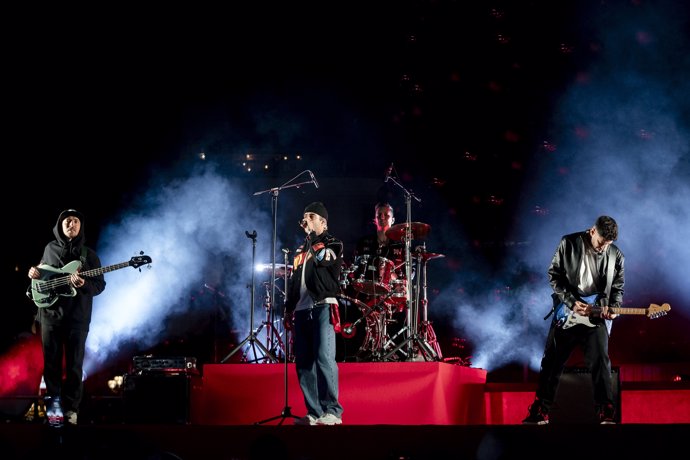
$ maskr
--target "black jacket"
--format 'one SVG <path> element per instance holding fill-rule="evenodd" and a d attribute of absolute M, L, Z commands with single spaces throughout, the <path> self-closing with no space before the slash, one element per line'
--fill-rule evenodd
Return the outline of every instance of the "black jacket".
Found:
<path fill-rule="evenodd" d="M 300 288 L 302 276 L 302 265 L 305 264 L 305 284 L 315 304 L 329 297 L 336 297 L 340 290 L 339 279 L 342 267 L 343 243 L 325 231 L 317 237 L 313 231 L 308 240 L 296 250 L 293 262 L 292 274 L 288 282 L 288 293 L 285 307 L 286 313 L 292 313 L 295 309 L 300 297 Z M 334 257 L 329 258 L 324 255 L 328 250 Z"/>
<path fill-rule="evenodd" d="M 51 306 L 46 308 L 40 308 L 38 318 L 42 323 L 51 324 L 63 324 L 67 322 L 73 326 L 88 330 L 91 319 L 92 311 L 93 297 L 101 293 L 105 288 L 106 283 L 103 274 L 92 277 L 86 277 L 84 286 L 78 288 L 75 296 L 59 296 L 58 300 Z M 68 211 L 62 211 L 53 229 L 53 233 L 56 239 L 46 244 L 41 262 L 60 269 L 70 262 L 81 259 L 83 246 L 86 250 L 85 259 L 81 266 L 81 271 L 96 269 L 102 266 L 99 258 L 94 250 L 85 246 L 85 233 L 84 229 L 85 223 L 81 219 L 81 226 L 79 234 L 70 241 L 62 231 L 62 221 Z"/>
<path fill-rule="evenodd" d="M 553 292 L 554 309 L 559 303 L 563 303 L 571 309 L 578 298 L 577 292 L 578 276 L 582 258 L 585 239 L 590 237 L 587 232 L 583 231 L 563 236 L 557 248 L 547 272 Z M 608 299 L 608 305 L 614 307 L 620 307 L 623 301 L 624 287 L 624 255 L 617 246 L 612 243 L 598 260 L 599 279 L 595 280 L 599 293 Z"/>

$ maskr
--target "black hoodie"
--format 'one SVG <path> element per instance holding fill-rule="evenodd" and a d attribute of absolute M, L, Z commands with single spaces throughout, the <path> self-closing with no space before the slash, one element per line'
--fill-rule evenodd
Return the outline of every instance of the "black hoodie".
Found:
<path fill-rule="evenodd" d="M 85 246 L 85 222 L 82 214 L 72 208 L 61 212 L 53 229 L 53 233 L 56 239 L 46 244 L 41 262 L 60 269 L 70 262 L 78 260 L 82 257 L 82 248 L 86 249 L 85 260 L 81 265 L 80 271 L 96 269 L 102 266 L 99 258 L 94 250 Z M 93 297 L 101 293 L 105 288 L 106 283 L 103 274 L 92 277 L 86 277 L 84 286 L 76 289 L 76 296 L 59 296 L 58 300 L 49 308 L 39 308 L 39 318 L 42 323 L 55 324 L 67 322 L 71 325 L 83 329 L 88 330 L 91 319 L 92 311 Z M 71 215 L 77 216 L 81 222 L 80 230 L 77 236 L 70 241 L 62 231 L 62 220 Z"/>

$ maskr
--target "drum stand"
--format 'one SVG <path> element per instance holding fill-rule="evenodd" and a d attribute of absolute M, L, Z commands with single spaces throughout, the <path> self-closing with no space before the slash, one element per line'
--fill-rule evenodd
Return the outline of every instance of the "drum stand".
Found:
<path fill-rule="evenodd" d="M 256 356 L 256 347 L 258 346 L 264 354 L 264 358 L 268 357 L 268 358 L 276 362 L 276 358 L 272 354 L 267 347 L 262 344 L 258 339 L 254 330 L 254 310 L 255 272 L 254 268 L 256 248 L 256 240 L 257 234 L 255 230 L 250 234 L 248 231 L 245 232 L 247 237 L 252 239 L 252 256 L 251 297 L 250 320 L 250 330 L 249 334 L 239 345 L 219 362 L 224 363 L 247 344 L 249 344 L 250 348 L 254 351 L 254 356 Z M 243 355 L 242 360 L 245 361 L 248 350 Z"/>
<path fill-rule="evenodd" d="M 423 249 L 417 253 L 417 267 L 420 268 L 420 260 L 423 259 L 422 274 L 422 291 L 423 296 L 421 300 L 417 297 L 417 305 L 421 304 L 421 340 L 428 344 L 433 351 L 434 352 L 432 356 L 433 360 L 442 360 L 442 353 L 434 330 L 431 323 L 428 319 L 427 315 L 428 311 L 427 284 L 427 264 L 429 259 L 425 257 L 425 247 L 424 245 L 419 248 Z M 420 276 L 417 279 L 417 293 L 420 293 L 419 288 Z"/>
<path fill-rule="evenodd" d="M 266 291 L 264 307 L 266 312 L 266 316 L 265 319 L 256 331 L 254 335 L 258 336 L 261 331 L 265 326 L 266 330 L 266 341 L 265 348 L 271 351 L 274 357 L 272 358 L 267 353 L 262 357 L 256 357 L 256 352 L 254 349 L 254 359 L 251 361 L 247 361 L 246 357 L 250 350 L 248 347 L 243 356 L 243 362 L 264 362 L 262 363 L 272 362 L 279 356 L 279 352 L 285 353 L 285 348 L 280 334 L 271 320 L 272 307 L 270 299 L 270 282 L 263 282 Z"/>

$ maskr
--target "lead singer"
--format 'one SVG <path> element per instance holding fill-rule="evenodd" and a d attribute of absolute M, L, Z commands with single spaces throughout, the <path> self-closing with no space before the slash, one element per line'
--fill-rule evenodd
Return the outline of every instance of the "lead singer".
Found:
<path fill-rule="evenodd" d="M 307 410 L 307 415 L 294 421 L 295 425 L 338 425 L 342 423 L 342 407 L 338 400 L 339 386 L 335 334 L 341 330 L 336 296 L 339 291 L 339 279 L 342 266 L 343 243 L 328 233 L 328 213 L 322 202 L 314 202 L 306 206 L 300 225 L 307 234 L 305 241 L 295 252 L 292 274 L 289 281 L 284 320 L 286 329 L 293 330 L 296 372 Z"/>

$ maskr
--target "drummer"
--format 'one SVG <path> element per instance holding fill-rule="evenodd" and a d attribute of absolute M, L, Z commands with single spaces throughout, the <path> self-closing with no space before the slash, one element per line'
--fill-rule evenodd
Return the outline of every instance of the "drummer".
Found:
<path fill-rule="evenodd" d="M 391 261 L 397 265 L 404 261 L 404 243 L 401 241 L 392 241 L 385 234 L 395 222 L 394 211 L 393 207 L 389 203 L 383 202 L 378 202 L 374 208 L 375 213 L 373 221 L 376 227 L 376 233 L 362 237 L 358 242 L 356 246 L 353 261 L 358 264 L 362 256 L 367 255 L 372 259 L 378 257 L 383 257 Z"/>

